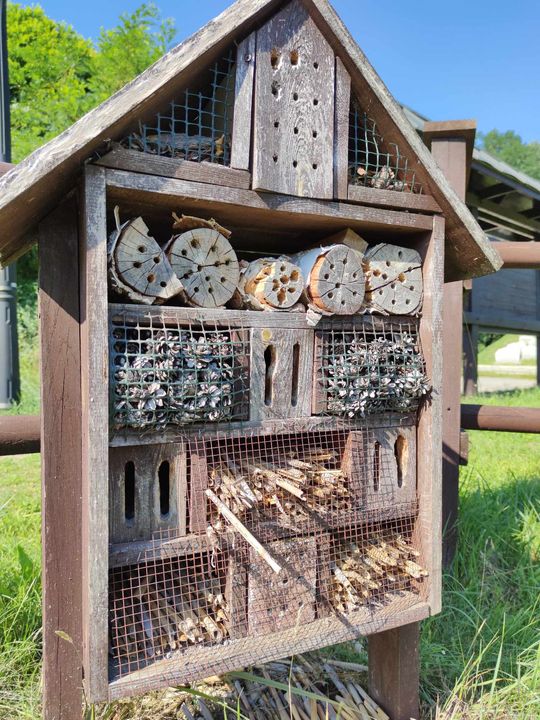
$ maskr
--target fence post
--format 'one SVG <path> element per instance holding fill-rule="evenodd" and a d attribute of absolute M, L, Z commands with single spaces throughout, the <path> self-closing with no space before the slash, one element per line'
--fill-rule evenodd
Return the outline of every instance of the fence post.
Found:
<path fill-rule="evenodd" d="M 462 367 L 463 363 L 462 352 L 463 282 L 457 281 L 444 284 L 443 329 L 443 494 L 442 504 L 444 536 L 443 541 L 443 565 L 448 566 L 454 557 L 457 539 L 456 527 L 458 504 L 459 466 L 460 450 L 460 404 Z M 424 140 L 431 149 L 434 158 L 460 199 L 465 200 L 468 176 L 477 122 L 470 120 L 464 121 L 426 122 L 424 126 Z"/>

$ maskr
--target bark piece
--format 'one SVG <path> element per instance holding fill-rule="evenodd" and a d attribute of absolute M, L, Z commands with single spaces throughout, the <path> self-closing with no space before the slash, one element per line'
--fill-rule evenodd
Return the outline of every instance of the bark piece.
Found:
<path fill-rule="evenodd" d="M 202 307 L 220 307 L 231 299 L 239 281 L 239 266 L 235 252 L 226 237 L 213 227 L 197 227 L 172 237 L 166 249 L 167 255 L 173 269 L 181 280 L 188 300 L 191 304 Z"/>
<path fill-rule="evenodd" d="M 131 301 L 147 304 L 161 303 L 179 294 L 182 290 L 182 285 L 173 270 L 163 250 L 149 233 L 149 228 L 140 216 L 121 224 L 117 223 L 117 228 L 110 237 L 108 247 L 108 268 L 110 284 L 114 291 L 121 295 L 126 295 Z"/>
<path fill-rule="evenodd" d="M 422 262 L 419 254 L 416 250 L 387 244 L 380 244 L 369 249 L 364 258 L 366 273 L 366 299 L 365 303 L 367 308 L 389 314 L 408 315 L 418 312 L 421 307 L 423 291 L 422 268 Z"/>
<path fill-rule="evenodd" d="M 364 298 L 365 285 L 361 254 L 355 250 L 343 244 L 336 244 L 331 246 L 314 248 L 300 253 L 292 258 L 295 263 L 299 265 L 306 278 L 306 286 L 308 298 L 315 307 L 327 313 L 342 315 L 348 315 L 358 313 Z"/>
<path fill-rule="evenodd" d="M 242 272 L 239 288 L 244 297 L 245 304 L 258 309 L 289 309 L 298 302 L 304 289 L 304 278 L 300 268 L 285 257 L 278 258 L 260 258 L 250 263 Z"/>

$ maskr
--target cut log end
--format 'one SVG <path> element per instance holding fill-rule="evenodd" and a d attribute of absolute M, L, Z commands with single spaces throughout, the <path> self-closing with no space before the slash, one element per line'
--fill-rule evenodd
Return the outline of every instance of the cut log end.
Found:
<path fill-rule="evenodd" d="M 422 267 L 421 257 L 417 251 L 412 249 L 385 244 L 380 244 L 370 249 L 365 255 L 366 281 L 366 307 L 389 314 L 406 315 L 417 313 L 421 308 L 423 292 Z"/>
<path fill-rule="evenodd" d="M 364 298 L 364 275 L 360 255 L 354 250 L 344 245 L 335 245 L 317 259 L 311 271 L 309 285 L 309 293 L 314 305 L 326 312 L 341 315 L 349 315 L 357 313 L 360 309 Z"/>

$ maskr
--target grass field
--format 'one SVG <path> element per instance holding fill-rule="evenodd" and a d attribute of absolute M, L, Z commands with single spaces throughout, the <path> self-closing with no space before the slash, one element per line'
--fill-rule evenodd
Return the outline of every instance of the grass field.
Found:
<path fill-rule="evenodd" d="M 540 716 L 540 438 L 532 435 L 471 432 L 469 466 L 461 470 L 459 548 L 453 567 L 444 577 L 443 613 L 423 623 L 422 642 L 422 702 L 425 717 L 472 719 L 535 720 Z M 39 455 L 0 458 L 0 720 L 39 719 L 40 645 L 40 510 Z M 468 399 L 472 402 L 515 405 L 540 406 L 540 389 Z M 159 713 L 156 700 L 149 715 L 137 704 L 104 711 L 104 715 L 122 720 L 141 719 L 163 720 L 176 717 L 169 704 L 167 714 Z M 34 412 L 37 408 L 35 369 L 31 353 L 22 360 L 26 365 L 26 392 L 20 412 Z M 357 650 L 348 645 L 332 650 L 341 657 L 358 659 Z"/>

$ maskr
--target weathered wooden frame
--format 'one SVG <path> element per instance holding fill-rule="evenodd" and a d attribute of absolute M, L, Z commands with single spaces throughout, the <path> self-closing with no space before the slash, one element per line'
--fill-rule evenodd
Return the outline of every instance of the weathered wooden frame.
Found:
<path fill-rule="evenodd" d="M 107 228 L 106 219 L 107 203 L 122 197 L 137 205 L 154 204 L 164 208 L 189 203 L 210 208 L 219 217 L 222 209 L 240 213 L 252 212 L 254 222 L 268 223 L 277 217 L 279 225 L 293 221 L 299 227 L 340 228 L 349 223 L 363 232 L 375 229 L 413 237 L 416 245 L 420 244 L 424 258 L 424 312 L 419 326 L 428 372 L 435 389 L 431 403 L 424 406 L 420 413 L 417 436 L 417 479 L 419 510 L 418 539 L 430 577 L 428 592 L 402 612 L 395 612 L 390 604 L 375 614 L 368 610 L 359 610 L 348 618 L 354 625 L 343 624 L 338 617 L 322 618 L 311 624 L 296 652 L 315 648 L 330 631 L 334 638 L 350 639 L 360 634 L 380 632 L 418 621 L 440 610 L 440 551 L 441 401 L 437 390 L 442 384 L 441 324 L 444 232 L 444 220 L 439 216 L 391 211 L 343 203 L 316 201 L 256 193 L 236 188 L 227 191 L 193 180 L 171 179 L 86 165 L 81 190 L 83 205 L 80 227 L 82 261 L 80 279 L 82 449 L 83 651 L 84 682 L 88 699 L 95 701 L 118 698 L 133 692 L 133 675 L 108 683 L 108 581 L 109 559 L 108 456 L 109 444 L 108 405 L 108 321 L 106 255 Z M 279 313 L 242 313 L 243 321 L 248 314 L 259 325 L 283 327 L 284 316 Z M 271 656 L 277 658 L 290 652 L 290 635 L 284 631 L 276 635 Z M 137 692 L 158 687 L 157 664 L 137 684 Z M 306 427 L 336 427 L 340 423 L 334 418 L 306 418 Z M 124 564 L 131 553 L 125 544 L 114 549 L 115 563 Z M 287 314 L 286 324 L 293 328 L 306 323 L 304 317 Z M 216 670 L 231 650 L 215 648 Z M 288 420 L 267 421 L 269 429 L 286 428 Z M 160 314 L 174 312 L 174 308 L 145 308 L 145 312 Z M 237 311 L 219 310 L 214 312 L 231 322 Z M 239 665 L 250 660 L 248 650 L 235 658 Z M 176 680 L 169 673 L 161 679 L 164 686 Z M 194 318 L 204 317 L 204 310 L 190 310 Z M 154 443 L 175 440 L 160 436 Z M 45 475 L 45 487 L 50 485 L 51 479 Z M 124 439 L 115 444 L 131 444 Z"/>

